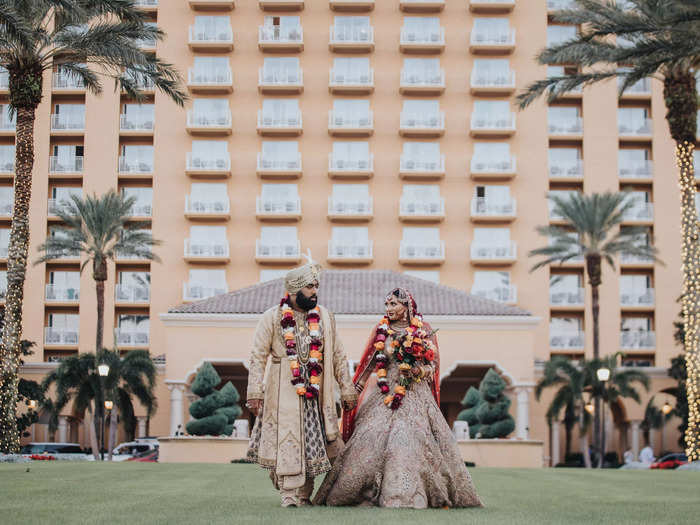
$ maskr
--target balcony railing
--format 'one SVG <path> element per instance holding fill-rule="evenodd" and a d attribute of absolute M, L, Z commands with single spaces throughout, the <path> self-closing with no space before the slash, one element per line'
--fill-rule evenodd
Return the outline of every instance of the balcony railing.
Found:
<path fill-rule="evenodd" d="M 150 300 L 150 287 L 146 286 L 139 286 L 127 284 L 116 284 L 115 289 L 115 301 L 121 303 L 148 303 Z"/>
<path fill-rule="evenodd" d="M 48 216 L 55 216 L 61 211 L 66 212 L 70 209 L 69 206 L 73 204 L 71 196 L 66 196 L 65 198 L 59 199 L 53 199 L 55 198 L 48 199 Z M 83 195 L 80 193 L 75 193 L 79 198 Z"/>
<path fill-rule="evenodd" d="M 10 118 L 6 111 L 5 112 L 0 113 L 0 131 L 14 131 L 16 128 L 16 115 Z"/>
<path fill-rule="evenodd" d="M 624 217 L 624 221 L 649 221 L 653 220 L 654 213 L 653 212 L 653 204 L 648 202 L 637 202 L 625 212 Z"/>
<path fill-rule="evenodd" d="M 471 288 L 471 294 L 473 295 L 494 301 L 505 303 L 517 303 L 517 287 L 513 284 L 508 286 L 503 286 L 491 288 Z"/>
<path fill-rule="evenodd" d="M 12 155 L 4 155 L 0 156 L 0 173 L 14 173 L 15 158 L 13 153 Z"/>
<path fill-rule="evenodd" d="M 402 68 L 400 82 L 401 87 L 430 88 L 445 88 L 445 73 L 443 69 L 429 73 L 421 73 L 404 69 Z"/>
<path fill-rule="evenodd" d="M 44 345 L 68 345 L 73 346 L 78 344 L 78 331 L 75 329 L 63 328 L 45 327 L 44 338 Z"/>
<path fill-rule="evenodd" d="M 575 160 L 550 160 L 549 165 L 549 174 L 550 178 L 570 178 L 574 179 L 583 177 L 583 164 L 582 160 L 579 159 Z"/>
<path fill-rule="evenodd" d="M 623 306 L 628 306 L 632 307 L 636 306 L 645 307 L 653 306 L 655 303 L 655 290 L 651 287 L 646 289 L 632 289 L 630 290 L 620 289 L 620 304 Z"/>
<path fill-rule="evenodd" d="M 51 114 L 51 130 L 55 131 L 80 130 L 84 130 L 85 126 L 85 119 L 84 115 L 78 116 L 58 114 Z"/>
<path fill-rule="evenodd" d="M 285 259 L 296 260 L 300 257 L 301 251 L 301 246 L 299 241 L 295 240 L 289 240 L 284 243 L 266 243 L 259 239 L 256 242 L 256 257 L 262 259 Z"/>
<path fill-rule="evenodd" d="M 550 331 L 550 347 L 553 349 L 565 350 L 570 349 L 583 349 L 585 340 L 584 337 L 584 332 L 580 330 L 576 331 Z"/>
<path fill-rule="evenodd" d="M 510 32 L 486 31 L 479 32 L 475 30 L 471 32 L 470 41 L 471 46 L 515 46 L 515 29 L 512 29 Z"/>
<path fill-rule="evenodd" d="M 373 171 L 373 163 L 374 157 L 372 153 L 367 157 L 356 157 L 352 158 L 344 157 L 331 153 L 329 156 L 329 171 L 345 171 L 352 172 L 365 171 L 369 172 Z"/>
<path fill-rule="evenodd" d="M 133 158 L 126 156 L 119 156 L 119 173 L 127 174 L 148 173 L 152 173 L 154 168 L 152 161 L 148 162 L 137 158 Z"/>
<path fill-rule="evenodd" d="M 348 243 L 330 240 L 328 243 L 328 259 L 345 259 L 349 260 L 358 259 L 363 260 L 373 258 L 373 244 L 371 240 L 364 243 Z"/>
<path fill-rule="evenodd" d="M 149 334 L 148 329 L 131 328 L 127 329 L 121 328 L 115 328 L 115 334 L 117 346 L 122 348 L 127 347 L 143 347 L 149 345 Z"/>
<path fill-rule="evenodd" d="M 512 198 L 507 201 L 495 201 L 492 199 L 481 197 L 474 197 L 471 202 L 471 215 L 474 217 L 490 217 L 494 216 L 498 217 L 502 216 L 509 217 L 514 217 L 516 214 L 516 204 L 515 199 Z"/>
<path fill-rule="evenodd" d="M 0 245 L 0 259 L 5 259 L 8 257 L 9 251 L 9 245 Z"/>
<path fill-rule="evenodd" d="M 487 158 L 472 157 L 470 164 L 470 168 L 471 172 L 476 174 L 481 173 L 514 173 L 516 170 L 516 157 L 511 155 L 509 158 L 495 158 L 491 157 Z"/>
<path fill-rule="evenodd" d="M 641 350 L 654 349 L 656 345 L 655 331 L 637 330 L 639 331 L 622 331 L 620 334 L 620 346 L 624 349 Z"/>
<path fill-rule="evenodd" d="M 405 46 L 418 45 L 445 46 L 445 31 L 444 27 L 440 27 L 438 31 L 426 30 L 413 30 L 402 28 L 400 35 L 400 45 Z"/>
<path fill-rule="evenodd" d="M 0 89 L 5 90 L 9 88 L 9 72 L 4 68 L 0 67 Z"/>
<path fill-rule="evenodd" d="M 354 216 L 363 216 L 372 215 L 373 211 L 373 203 L 372 198 L 356 200 L 328 197 L 328 215 L 346 216 L 346 217 L 350 218 Z"/>
<path fill-rule="evenodd" d="M 190 196 L 186 194 L 185 207 L 185 213 L 189 215 L 205 215 L 226 214 L 230 213 L 230 202 L 228 196 L 219 200 L 210 200 L 194 199 Z"/>
<path fill-rule="evenodd" d="M 643 160 L 641 161 L 626 161 L 620 164 L 618 168 L 618 173 L 620 178 L 643 179 L 653 178 L 653 161 L 649 160 Z"/>
<path fill-rule="evenodd" d="M 364 130 L 371 131 L 373 128 L 373 112 L 369 111 L 363 114 L 357 113 L 329 110 L 328 119 L 328 128 L 333 131 L 352 130 Z"/>
<path fill-rule="evenodd" d="M 489 72 L 491 73 L 482 72 L 474 69 L 471 74 L 470 82 L 471 88 L 515 88 L 515 72 L 511 71 L 499 73 Z"/>
<path fill-rule="evenodd" d="M 193 110 L 189 110 L 187 114 L 187 128 L 218 128 L 231 127 L 232 121 L 231 111 L 227 108 L 225 111 L 217 112 L 196 112 Z"/>
<path fill-rule="evenodd" d="M 283 28 L 279 26 L 259 26 L 258 39 L 259 44 L 303 44 L 303 29 L 301 26 L 293 27 L 287 27 Z"/>
<path fill-rule="evenodd" d="M 359 28 L 351 27 L 338 27 L 331 25 L 329 31 L 330 36 L 329 40 L 330 46 L 337 45 L 365 45 L 369 46 L 374 45 L 374 31 L 372 26 Z"/>
<path fill-rule="evenodd" d="M 49 171 L 52 173 L 83 173 L 83 157 L 81 156 L 70 157 L 50 156 Z"/>
<path fill-rule="evenodd" d="M 626 89 L 625 94 L 628 95 L 647 95 L 651 94 L 651 82 L 649 78 L 643 78 L 630 86 Z M 625 79 L 622 77 L 618 77 L 618 88 L 621 88 L 623 84 Z"/>
<path fill-rule="evenodd" d="M 331 88 L 356 87 L 372 87 L 374 84 L 374 71 L 371 67 L 368 71 L 354 71 L 349 73 L 344 71 L 339 71 L 332 67 L 329 74 L 329 85 Z"/>
<path fill-rule="evenodd" d="M 268 215 L 272 216 L 279 215 L 297 215 L 301 214 L 301 201 L 299 198 L 293 199 L 264 199 L 261 197 L 256 197 L 256 215 Z"/>
<path fill-rule="evenodd" d="M 405 172 L 414 172 L 423 173 L 428 172 L 443 173 L 445 170 L 445 156 L 441 155 L 438 157 L 431 156 L 421 157 L 416 157 L 409 155 L 401 154 L 400 159 L 400 171 Z"/>
<path fill-rule="evenodd" d="M 196 301 L 227 293 L 228 291 L 227 287 L 223 285 L 219 286 L 212 286 L 207 284 L 193 283 L 187 282 L 183 284 L 183 301 Z"/>
<path fill-rule="evenodd" d="M 65 250 L 55 250 L 57 251 L 52 250 L 47 252 L 48 257 L 53 260 L 79 259 L 80 255 L 79 251 L 75 250 L 67 249 Z"/>
<path fill-rule="evenodd" d="M 550 306 L 583 306 L 585 299 L 585 288 L 574 288 L 569 290 L 550 290 Z"/>
<path fill-rule="evenodd" d="M 424 129 L 433 130 L 444 130 L 445 125 L 444 120 L 445 116 L 443 110 L 435 114 L 422 114 L 410 113 L 402 111 L 400 117 L 400 128 L 407 130 L 420 130 Z"/>
<path fill-rule="evenodd" d="M 548 11 L 554 11 L 570 9 L 575 8 L 576 4 L 575 0 L 547 0 L 547 7 Z"/>
<path fill-rule="evenodd" d="M 188 152 L 186 158 L 186 170 L 220 171 L 225 172 L 230 170 L 231 164 L 230 158 L 228 155 L 219 157 Z"/>
<path fill-rule="evenodd" d="M 293 69 L 276 69 L 260 67 L 258 80 L 259 86 L 266 87 L 299 87 L 303 86 L 303 72 L 301 68 Z"/>
<path fill-rule="evenodd" d="M 400 202 L 400 216 L 407 217 L 416 216 L 421 217 L 425 216 L 444 217 L 445 213 L 445 199 L 441 198 L 432 200 L 422 200 L 410 199 L 405 197 L 401 197 Z"/>
<path fill-rule="evenodd" d="M 217 68 L 205 69 L 189 68 L 188 73 L 188 83 L 193 85 L 204 86 L 228 86 L 232 85 L 232 73 L 230 68 L 226 67 Z"/>
<path fill-rule="evenodd" d="M 134 5 L 138 7 L 153 7 L 158 5 L 158 0 L 134 0 Z"/>
<path fill-rule="evenodd" d="M 548 124 L 548 130 L 550 135 L 579 135 L 583 133 L 583 120 L 580 116 L 568 119 L 549 119 Z"/>
<path fill-rule="evenodd" d="M 85 85 L 83 79 L 75 75 L 72 75 L 65 72 L 53 72 L 52 87 L 56 90 L 76 90 L 85 89 Z"/>
<path fill-rule="evenodd" d="M 301 153 L 298 153 L 292 157 L 275 156 L 271 155 L 265 155 L 262 153 L 258 153 L 257 158 L 257 171 L 285 171 L 296 172 L 302 170 L 302 162 Z"/>
<path fill-rule="evenodd" d="M 13 208 L 14 204 L 13 200 L 9 200 L 11 201 L 0 202 L 0 216 L 5 217 L 11 217 L 13 213 Z"/>
<path fill-rule="evenodd" d="M 490 131 L 492 130 L 506 132 L 514 132 L 516 128 L 516 117 L 514 113 L 507 115 L 484 115 L 474 113 L 471 117 L 471 131 Z"/>
<path fill-rule="evenodd" d="M 133 217 L 148 217 L 152 216 L 152 205 L 144 203 L 135 203 L 130 209 L 130 215 Z"/>
<path fill-rule="evenodd" d="M 212 258 L 229 257 L 229 246 L 228 241 L 210 241 L 206 240 L 192 241 L 188 238 L 184 240 L 184 256 L 188 258 Z"/>
<path fill-rule="evenodd" d="M 47 302 L 78 302 L 80 293 L 79 287 L 69 287 L 52 284 L 47 284 L 45 291 L 45 298 Z"/>
<path fill-rule="evenodd" d="M 445 242 L 441 241 L 430 243 L 423 243 L 419 242 L 402 240 L 400 243 L 400 259 L 409 260 L 413 259 L 418 260 L 433 260 L 437 262 L 443 261 L 445 257 Z"/>
<path fill-rule="evenodd" d="M 500 260 L 507 261 L 515 259 L 517 255 L 517 248 L 515 240 L 507 243 L 500 244 L 490 243 L 480 243 L 473 241 L 470 249 L 471 259 L 476 261 L 483 260 Z"/>
<path fill-rule="evenodd" d="M 285 115 L 264 113 L 263 110 L 258 110 L 258 128 L 263 129 L 268 128 L 272 129 L 287 128 L 291 130 L 303 127 L 302 126 L 302 115 L 300 110 L 297 110 L 294 115 L 292 111 Z"/>
<path fill-rule="evenodd" d="M 620 135 L 631 136 L 640 136 L 642 137 L 651 136 L 653 128 L 652 123 L 652 119 L 647 118 L 642 121 L 632 122 L 626 122 L 622 121 L 618 123 L 618 130 Z"/>
<path fill-rule="evenodd" d="M 153 131 L 154 127 L 154 120 L 153 116 L 146 117 L 142 116 L 137 117 L 126 114 L 120 114 L 120 131 Z"/>
<path fill-rule="evenodd" d="M 621 262 L 629 264 L 653 264 L 654 260 L 652 257 L 648 256 L 638 255 L 626 253 L 623 252 L 621 256 Z"/>
<path fill-rule="evenodd" d="M 231 27 L 221 27 L 209 32 L 205 28 L 192 25 L 189 28 L 189 44 L 233 44 L 233 32 Z"/>

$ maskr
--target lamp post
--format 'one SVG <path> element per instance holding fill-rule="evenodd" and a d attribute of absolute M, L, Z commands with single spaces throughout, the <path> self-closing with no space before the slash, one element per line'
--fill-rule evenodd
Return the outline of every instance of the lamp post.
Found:
<path fill-rule="evenodd" d="M 664 454 L 664 429 L 666 420 L 673 409 L 673 407 L 666 401 L 661 409 L 662 414 L 660 432 L 660 454 Z"/>
<path fill-rule="evenodd" d="M 595 415 L 599 422 L 597 430 L 599 432 L 597 438 L 599 451 L 598 463 L 597 468 L 602 468 L 604 462 L 605 450 L 605 412 L 604 408 L 605 401 L 603 395 L 596 395 L 596 406 Z M 603 393 L 605 389 L 605 383 L 609 380 L 611 372 L 609 368 L 603 366 L 595 371 L 598 381 L 602 383 L 602 387 Z"/>
<path fill-rule="evenodd" d="M 104 407 L 106 412 L 103 416 L 101 452 L 102 461 L 104 461 L 105 434 L 106 428 L 106 422 L 113 407 L 113 402 L 110 400 L 104 400 Z"/>
<path fill-rule="evenodd" d="M 107 377 L 110 369 L 109 365 L 103 363 L 97 366 L 100 379 L 101 394 L 101 398 L 104 399 L 105 395 L 105 390 L 104 385 L 105 377 Z M 101 433 L 101 445 L 100 450 L 101 460 L 104 461 L 104 436 L 105 418 L 104 411 L 100 408 L 102 418 Z M 104 401 L 104 406 L 106 409 L 108 401 Z M 98 403 L 95 404 L 97 410 Z M 111 410 L 111 401 L 109 401 Z"/>

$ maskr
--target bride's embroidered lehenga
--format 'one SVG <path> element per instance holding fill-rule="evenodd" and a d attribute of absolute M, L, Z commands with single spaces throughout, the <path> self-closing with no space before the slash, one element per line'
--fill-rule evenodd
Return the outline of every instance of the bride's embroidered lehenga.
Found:
<path fill-rule="evenodd" d="M 343 418 L 346 446 L 337 458 L 314 499 L 314 504 L 338 506 L 349 505 L 371 505 L 383 507 L 425 508 L 430 507 L 475 507 L 482 506 L 473 483 L 459 452 L 456 441 L 439 408 L 439 358 L 437 354 L 437 343 L 433 335 L 436 356 L 430 377 L 411 385 L 397 410 L 393 410 L 385 404 L 385 395 L 380 391 L 372 374 L 376 363 L 374 346 L 375 328 L 361 362 L 355 374 L 354 383 L 364 388 L 358 407 Z M 385 353 L 390 357 L 386 368 L 388 384 L 396 385 L 400 374 L 398 364 L 391 354 L 391 341 L 401 336 L 401 332 L 388 336 Z M 424 329 L 430 334 L 430 327 L 424 322 Z M 408 293 L 410 302 L 415 310 L 415 303 Z"/>

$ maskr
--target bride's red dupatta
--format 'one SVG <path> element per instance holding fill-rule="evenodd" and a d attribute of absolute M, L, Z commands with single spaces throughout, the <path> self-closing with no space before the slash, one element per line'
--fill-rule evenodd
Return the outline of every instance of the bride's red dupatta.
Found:
<path fill-rule="evenodd" d="M 367 379 L 371 374 L 374 371 L 368 367 L 373 363 L 376 351 L 374 347 L 374 342 L 376 335 L 377 326 L 375 326 L 372 331 L 361 360 L 356 369 L 353 379 L 353 383 L 357 384 L 360 379 L 364 377 L 366 383 Z M 352 410 L 343 412 L 342 425 L 342 435 L 345 442 L 349 440 L 354 431 L 355 420 L 357 413 L 367 389 L 363 389 L 358 398 L 357 404 Z M 440 402 L 440 365 L 439 350 L 436 336 L 433 334 L 430 338 L 435 347 L 434 372 L 432 379 L 431 391 L 436 402 L 439 408 Z M 427 322 L 423 321 L 423 329 L 429 334 L 432 330 Z"/>

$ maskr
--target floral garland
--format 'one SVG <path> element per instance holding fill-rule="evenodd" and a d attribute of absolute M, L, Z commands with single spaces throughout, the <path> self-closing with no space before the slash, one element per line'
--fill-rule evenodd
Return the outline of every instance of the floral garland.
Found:
<path fill-rule="evenodd" d="M 291 382 L 296 388 L 296 393 L 300 396 L 304 396 L 308 399 L 318 397 L 320 390 L 323 356 L 322 350 L 323 346 L 320 327 L 320 311 L 318 305 L 307 313 L 306 321 L 311 337 L 309 359 L 305 369 L 309 372 L 307 378 L 298 359 L 296 340 L 296 323 L 290 301 L 289 294 L 285 295 L 280 304 L 282 311 L 281 325 L 292 376 Z"/>
<path fill-rule="evenodd" d="M 407 391 L 414 382 L 420 382 L 425 375 L 422 365 L 431 365 L 435 358 L 435 347 L 429 338 L 432 334 L 423 330 L 422 316 L 417 315 L 411 319 L 405 334 L 399 338 L 392 341 L 391 345 L 394 349 L 393 357 L 399 362 L 400 375 L 398 384 L 394 386 L 393 393 L 390 393 L 390 387 L 387 380 L 387 366 L 389 358 L 385 352 L 387 337 L 395 332 L 389 328 L 389 319 L 385 316 L 377 326 L 374 342 L 376 365 L 377 381 L 381 392 L 386 395 L 383 402 L 393 410 L 398 409 Z"/>

